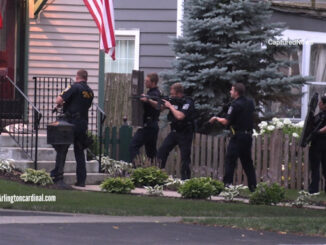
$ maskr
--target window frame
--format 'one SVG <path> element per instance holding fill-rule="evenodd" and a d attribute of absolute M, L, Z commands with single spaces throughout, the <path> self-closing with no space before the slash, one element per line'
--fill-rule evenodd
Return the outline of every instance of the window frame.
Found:
<path fill-rule="evenodd" d="M 116 40 L 118 36 L 123 37 L 131 37 L 133 38 L 135 42 L 134 59 L 134 65 L 133 69 L 135 70 L 139 70 L 139 64 L 140 46 L 140 30 L 138 29 L 132 29 L 130 30 L 115 30 L 115 34 L 116 38 Z"/>
<path fill-rule="evenodd" d="M 300 40 L 303 42 L 302 47 L 302 67 L 301 76 L 310 76 L 311 51 L 312 45 L 317 44 L 326 44 L 326 33 L 320 32 L 316 32 L 297 30 L 293 30 L 289 29 L 284 31 L 282 37 L 288 39 L 286 38 Z M 305 118 L 308 110 L 309 90 L 309 84 L 322 85 L 326 86 L 326 82 L 316 81 L 308 81 L 306 85 L 303 86 L 302 91 L 303 92 L 301 112 L 301 119 Z"/>

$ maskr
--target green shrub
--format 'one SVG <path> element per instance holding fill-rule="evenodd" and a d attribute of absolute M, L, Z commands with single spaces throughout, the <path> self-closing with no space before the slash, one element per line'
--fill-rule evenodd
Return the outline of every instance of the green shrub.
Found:
<path fill-rule="evenodd" d="M 266 205 L 276 204 L 284 200 L 285 196 L 285 189 L 276 183 L 270 184 L 266 182 L 262 182 L 258 184 L 256 189 L 255 192 L 250 195 L 250 204 L 254 204 L 261 205 L 261 204 Z"/>
<path fill-rule="evenodd" d="M 138 168 L 133 171 L 131 175 L 131 178 L 136 187 L 148 186 L 163 185 L 167 182 L 168 176 L 165 172 L 161 170 L 156 167 L 148 167 L 146 168 Z"/>
<path fill-rule="evenodd" d="M 224 183 L 220 181 L 209 178 L 208 178 L 210 182 L 214 188 L 215 189 L 212 194 L 214 196 L 218 196 L 224 189 Z"/>
<path fill-rule="evenodd" d="M 49 173 L 46 172 L 45 169 L 40 170 L 36 170 L 29 168 L 25 170 L 26 171 L 22 174 L 21 174 L 20 178 L 26 182 L 28 182 L 40 185 L 45 186 L 49 184 L 53 184 L 52 178 L 50 177 Z"/>
<path fill-rule="evenodd" d="M 14 161 L 13 159 L 0 159 L 0 172 L 5 173 L 11 173 L 15 168 L 14 163 L 13 165 Z"/>
<path fill-rule="evenodd" d="M 130 180 L 132 179 L 126 178 L 117 177 L 115 178 L 109 178 L 103 181 L 100 186 L 101 190 L 111 193 L 115 193 L 124 194 L 129 193 L 135 188 L 133 182 Z"/>
<path fill-rule="evenodd" d="M 223 190 L 224 186 L 220 181 L 212 180 L 211 178 L 207 177 L 202 177 L 200 178 L 193 178 L 188 180 L 180 187 L 178 191 L 182 196 L 184 198 L 205 199 L 211 196 L 212 195 L 217 195 Z"/>

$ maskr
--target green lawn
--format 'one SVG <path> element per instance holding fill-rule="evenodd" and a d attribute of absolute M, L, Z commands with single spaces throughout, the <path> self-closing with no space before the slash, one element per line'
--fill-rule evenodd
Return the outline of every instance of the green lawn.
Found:
<path fill-rule="evenodd" d="M 317 196 L 312 199 L 312 203 L 314 203 L 320 205 L 326 206 L 326 193 L 322 191 L 321 193 L 320 191 L 320 195 Z M 292 190 L 286 189 L 285 197 L 286 201 L 291 202 L 295 200 L 298 196 L 298 190 Z M 250 191 L 248 190 L 243 190 L 245 191 L 241 191 L 241 197 L 248 198 L 249 198 L 250 194 Z"/>
<path fill-rule="evenodd" d="M 259 206 L 235 203 L 219 203 L 210 201 L 198 200 L 188 200 L 157 197 L 151 197 L 131 195 L 121 195 L 96 192 L 87 192 L 71 190 L 54 190 L 35 187 L 5 180 L 0 180 L 0 194 L 14 195 L 28 195 L 33 194 L 56 195 L 57 201 L 54 203 L 16 203 L 12 204 L 8 203 L 0 203 L 0 208 L 23 209 L 28 210 L 70 212 L 77 213 L 91 213 L 96 214 L 140 216 L 144 215 L 153 216 L 172 216 L 195 217 L 206 217 L 210 219 L 199 221 L 208 224 L 214 224 L 258 229 L 265 230 L 273 230 L 291 232 L 304 232 L 307 234 L 313 234 L 326 235 L 326 210 L 320 210 L 301 209 L 271 206 Z"/>

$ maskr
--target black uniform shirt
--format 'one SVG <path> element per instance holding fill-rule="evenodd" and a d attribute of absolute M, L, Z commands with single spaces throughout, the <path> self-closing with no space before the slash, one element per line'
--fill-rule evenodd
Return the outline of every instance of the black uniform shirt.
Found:
<path fill-rule="evenodd" d="M 144 110 L 143 119 L 144 123 L 148 123 L 150 121 L 157 121 L 159 120 L 160 110 L 159 110 L 155 108 L 149 103 L 144 103 Z M 148 90 L 147 95 L 151 96 L 160 97 L 161 95 L 161 94 L 158 88 L 156 87 Z"/>
<path fill-rule="evenodd" d="M 187 97 L 182 97 L 184 98 L 180 98 L 172 99 L 171 103 L 174 107 L 177 110 L 185 114 L 185 118 L 182 120 L 177 120 L 174 116 L 172 112 L 170 111 L 168 115 L 168 120 L 171 121 L 171 125 L 172 129 L 179 131 L 189 130 L 191 127 L 193 130 L 193 122 L 194 106 L 194 102 L 191 98 Z"/>
<path fill-rule="evenodd" d="M 79 118 L 88 121 L 88 110 L 90 107 L 92 103 L 94 96 L 92 89 L 88 86 L 86 82 L 76 82 L 61 93 L 60 97 L 61 96 L 65 103 L 64 102 L 63 112 L 69 114 L 73 116 L 79 113 Z"/>
<path fill-rule="evenodd" d="M 313 128 L 317 127 L 319 124 L 319 128 L 317 129 L 320 129 L 326 126 L 326 111 L 320 111 L 314 118 L 314 124 Z M 317 134 L 313 141 L 319 140 L 326 141 L 326 134 Z"/>
<path fill-rule="evenodd" d="M 226 119 L 228 120 L 230 126 L 236 131 L 249 131 L 253 129 L 253 121 L 254 105 L 253 101 L 243 96 L 240 96 L 240 97 L 233 101 L 230 106 L 227 115 Z"/>

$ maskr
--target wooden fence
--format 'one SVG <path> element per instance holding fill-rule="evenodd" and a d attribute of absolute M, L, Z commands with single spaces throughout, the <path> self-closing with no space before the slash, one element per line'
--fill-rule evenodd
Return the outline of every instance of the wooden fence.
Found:
<path fill-rule="evenodd" d="M 262 136 L 253 137 L 252 154 L 257 176 L 257 182 L 267 181 L 278 183 L 286 188 L 293 189 L 303 189 L 307 190 L 310 182 L 309 178 L 308 155 L 308 147 L 302 149 L 298 143 L 298 138 L 283 134 L 281 131 L 276 131 L 272 134 L 266 134 Z M 191 161 L 192 177 L 208 176 L 217 179 L 222 180 L 224 171 L 224 163 L 227 145 L 229 140 L 229 136 L 214 136 L 195 134 L 192 146 Z M 170 174 L 180 178 L 180 153 L 177 147 L 170 153 L 165 170 Z M 234 184 L 247 184 L 247 179 L 239 161 L 234 176 Z M 160 130 L 157 147 L 159 147 L 164 139 L 170 131 L 168 126 Z M 113 150 L 123 155 L 123 151 L 119 150 L 119 144 Z M 323 189 L 325 179 L 322 179 L 320 184 Z M 149 165 L 148 161 L 143 161 L 142 164 Z M 124 146 L 124 151 L 129 147 Z M 117 138 L 115 142 L 121 141 Z M 144 151 L 141 152 L 144 156 Z"/>
<path fill-rule="evenodd" d="M 104 110 L 107 116 L 106 123 L 107 126 L 111 127 L 114 125 L 123 125 L 123 118 L 126 117 L 131 120 L 131 102 L 130 98 L 131 92 L 131 87 L 130 83 L 131 79 L 131 74 L 119 74 L 112 73 L 106 74 L 105 85 L 105 103 Z"/>

